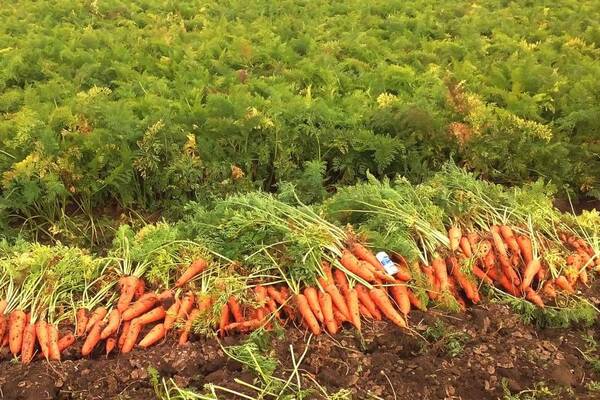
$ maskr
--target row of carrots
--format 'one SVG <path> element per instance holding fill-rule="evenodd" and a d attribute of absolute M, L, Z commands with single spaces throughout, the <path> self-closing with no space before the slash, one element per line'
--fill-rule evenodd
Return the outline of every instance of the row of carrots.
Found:
<path fill-rule="evenodd" d="M 221 336 L 239 332 L 249 332 L 262 327 L 269 329 L 275 319 L 284 324 L 290 321 L 300 322 L 316 336 L 325 331 L 335 335 L 346 321 L 360 331 L 362 318 L 377 320 L 387 319 L 402 328 L 407 328 L 407 316 L 413 308 L 425 310 L 424 298 L 419 297 L 414 274 L 419 270 L 426 278 L 427 284 L 425 290 L 430 300 L 435 301 L 446 295 L 452 296 L 463 309 L 470 303 L 477 304 L 481 299 L 479 291 L 481 284 L 493 285 L 516 297 L 522 297 L 543 308 L 545 299 L 555 298 L 558 290 L 574 294 L 577 282 L 588 283 L 587 270 L 600 264 L 598 257 L 587 243 L 579 238 L 564 235 L 560 238 L 572 251 L 565 262 L 574 273 L 550 276 L 548 267 L 534 248 L 529 236 L 516 234 L 509 226 L 492 226 L 488 232 L 470 232 L 463 235 L 459 227 L 451 227 L 447 233 L 451 248 L 443 255 L 435 253 L 430 263 L 420 262 L 409 266 L 399 254 L 391 254 L 399 270 L 393 276 L 388 274 L 382 264 L 369 249 L 357 242 L 348 243 L 340 258 L 338 267 L 322 262 L 322 275 L 315 286 L 308 286 L 294 294 L 287 285 L 257 284 L 252 288 L 255 306 L 244 306 L 232 295 L 220 306 L 218 322 L 214 326 Z M 106 354 L 117 350 L 126 354 L 136 347 L 147 348 L 161 341 L 175 330 L 181 344 L 185 344 L 192 333 L 194 324 L 202 318 L 208 318 L 214 307 L 214 299 L 206 295 L 198 295 L 189 289 L 180 296 L 178 291 L 146 292 L 143 279 L 128 275 L 119 280 L 120 295 L 114 308 L 98 307 L 91 312 L 83 308 L 76 312 L 75 333 L 68 332 L 59 338 L 58 326 L 41 321 L 31 321 L 24 310 L 13 310 L 6 319 L 3 310 L 7 303 L 0 300 L 0 346 L 8 346 L 14 356 L 20 356 L 23 363 L 31 362 L 38 347 L 42 356 L 49 360 L 60 360 L 62 352 L 81 338 L 83 342 L 80 355 L 89 356 L 104 341 Z M 206 269 L 207 263 L 203 260 L 194 261 L 175 283 L 175 289 L 182 288 Z"/>

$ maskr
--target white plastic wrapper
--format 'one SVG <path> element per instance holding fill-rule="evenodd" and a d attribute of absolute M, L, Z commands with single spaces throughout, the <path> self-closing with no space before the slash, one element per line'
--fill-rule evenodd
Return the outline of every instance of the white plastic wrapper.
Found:
<path fill-rule="evenodd" d="M 399 272 L 399 268 L 397 266 L 391 259 L 387 253 L 382 251 L 382 252 L 377 252 L 376 257 L 380 263 L 381 263 L 385 270 L 387 274 L 392 275 L 392 276 Z"/>

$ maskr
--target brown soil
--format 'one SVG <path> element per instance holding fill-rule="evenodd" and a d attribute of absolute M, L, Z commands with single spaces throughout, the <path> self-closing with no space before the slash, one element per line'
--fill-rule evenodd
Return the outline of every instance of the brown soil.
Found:
<path fill-rule="evenodd" d="M 348 328 L 333 339 L 325 335 L 312 338 L 302 366 L 303 374 L 319 382 L 330 394 L 344 388 L 352 389 L 355 399 L 502 399 L 506 389 L 513 393 L 542 386 L 551 389 L 557 399 L 600 399 L 600 394 L 586 391 L 586 384 L 600 378 L 585 361 L 578 349 L 585 349 L 584 335 L 591 335 L 600 340 L 600 324 L 587 328 L 555 329 L 538 330 L 521 322 L 505 305 L 486 304 L 471 308 L 466 314 L 446 315 L 431 310 L 426 313 L 412 312 L 410 319 L 414 334 L 408 335 L 385 321 L 365 326 L 363 341 Z M 104 356 L 97 353 L 92 359 L 76 359 L 77 347 L 60 364 L 37 361 L 28 366 L 5 360 L 0 363 L 0 399 L 156 399 L 146 368 L 155 367 L 163 377 L 173 378 L 180 387 L 201 388 L 208 382 L 252 394 L 234 381 L 234 377 L 249 383 L 255 381 L 255 376 L 239 363 L 227 358 L 216 339 L 201 339 L 180 348 L 170 341 L 148 351 L 137 350 L 127 355 Z M 282 337 L 273 340 L 272 345 L 282 366 L 278 374 L 288 376 L 292 364 L 290 350 L 292 345 L 296 359 L 304 351 L 308 337 L 299 329 L 287 328 Z M 458 335 L 465 338 L 462 350 L 454 357 L 449 356 L 446 339 L 433 341 L 427 329 L 440 320 L 444 322 L 445 338 Z M 223 345 L 231 345 L 245 338 L 225 338 Z M 219 399 L 235 399 L 232 395 L 225 394 Z M 304 387 L 312 385 L 310 379 L 304 379 Z"/>

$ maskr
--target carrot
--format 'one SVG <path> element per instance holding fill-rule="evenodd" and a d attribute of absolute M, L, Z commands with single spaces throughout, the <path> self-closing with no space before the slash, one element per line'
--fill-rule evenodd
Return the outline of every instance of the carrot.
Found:
<path fill-rule="evenodd" d="M 162 302 L 164 302 L 173 299 L 173 294 L 172 290 L 167 289 L 162 292 L 158 294 L 158 300 Z"/>
<path fill-rule="evenodd" d="M 269 311 L 269 312 L 273 313 L 278 320 L 282 319 L 280 317 L 279 310 L 275 301 L 270 297 L 268 297 L 267 300 L 267 308 Z"/>
<path fill-rule="evenodd" d="M 473 264 L 472 269 L 472 270 L 475 276 L 479 279 L 490 285 L 492 284 L 492 279 L 482 270 L 477 266 Z"/>
<path fill-rule="evenodd" d="M 319 323 L 312 311 L 306 298 L 303 294 L 297 294 L 295 299 L 298 310 L 304 322 L 314 335 L 319 335 L 321 332 L 320 328 Z"/>
<path fill-rule="evenodd" d="M 544 285 L 542 291 L 543 294 L 548 297 L 554 299 L 557 295 L 554 285 L 551 281 L 547 281 Z"/>
<path fill-rule="evenodd" d="M 57 326 L 53 324 L 47 324 L 48 339 L 48 343 L 49 355 L 50 360 L 56 361 L 60 361 L 61 355 L 60 348 L 58 344 L 59 338 L 59 334 Z"/>
<path fill-rule="evenodd" d="M 349 290 L 347 297 L 348 307 L 350 314 L 352 323 L 360 333 L 361 330 L 360 309 L 360 304 L 357 292 L 354 288 Z"/>
<path fill-rule="evenodd" d="M 347 295 L 346 294 L 349 290 L 349 286 L 348 281 L 346 275 L 343 271 L 337 269 L 333 272 L 334 280 L 336 285 L 340 290 L 343 295 Z"/>
<path fill-rule="evenodd" d="M 324 318 L 320 307 L 317 290 L 313 287 L 306 287 L 304 290 L 304 294 L 313 313 L 319 322 L 324 323 Z"/>
<path fill-rule="evenodd" d="M 135 293 L 138 283 L 138 278 L 135 276 L 127 276 L 121 278 L 119 282 L 120 284 L 120 295 L 119 299 L 117 303 L 117 308 L 121 313 L 125 311 L 129 306 L 134 297 Z"/>
<path fill-rule="evenodd" d="M 138 337 L 141 332 L 143 326 L 141 324 L 137 323 L 137 319 L 133 319 L 130 324 L 127 333 L 127 335 L 124 340 L 123 345 L 120 352 L 125 354 L 130 352 L 134 347 Z"/>
<path fill-rule="evenodd" d="M 112 353 L 115 348 L 117 344 L 117 340 L 113 337 L 111 337 L 106 340 L 105 351 L 106 349 L 106 356 L 107 356 L 111 353 Z"/>
<path fill-rule="evenodd" d="M 11 353 L 15 356 L 20 353 L 22 347 L 23 337 L 27 316 L 22 310 L 15 310 L 10 314 L 9 321 L 9 346 Z"/>
<path fill-rule="evenodd" d="M 490 231 L 492 238 L 494 246 L 496 249 L 498 253 L 499 257 L 503 257 L 508 258 L 508 252 L 505 244 L 500 234 L 500 230 L 498 226 L 497 225 L 493 225 L 490 229 Z"/>
<path fill-rule="evenodd" d="M 505 225 L 500 225 L 499 230 L 501 235 L 508 247 L 515 256 L 520 256 L 521 251 L 513 231 L 509 226 Z"/>
<path fill-rule="evenodd" d="M 428 281 L 429 287 L 427 291 L 428 295 L 431 300 L 435 300 L 438 296 L 440 291 L 439 285 L 439 281 L 435 278 L 433 268 L 422 265 L 421 269 L 425 275 Z"/>
<path fill-rule="evenodd" d="M 269 297 L 279 304 L 284 306 L 287 302 L 286 298 L 273 286 L 269 286 L 268 285 L 267 290 Z"/>
<path fill-rule="evenodd" d="M 123 324 L 123 328 L 119 337 L 118 342 L 118 347 L 120 351 L 121 351 L 124 345 L 129 332 L 129 330 L 131 325 L 131 321 L 125 321 Z"/>
<path fill-rule="evenodd" d="M 226 303 L 222 306 L 221 311 L 219 323 L 219 332 L 222 337 L 225 333 L 225 327 L 229 324 L 230 318 L 230 312 L 229 305 Z"/>
<path fill-rule="evenodd" d="M 123 321 L 129 321 L 143 314 L 152 309 L 158 301 L 158 296 L 154 293 L 146 293 L 141 297 L 134 303 L 124 311 L 123 311 L 121 316 Z"/>
<path fill-rule="evenodd" d="M 570 294 L 576 293 L 575 292 L 575 290 L 567 280 L 564 276 L 561 275 L 555 279 L 555 284 L 560 288 Z"/>
<path fill-rule="evenodd" d="M 113 309 L 109 314 L 107 323 L 105 327 L 101 333 L 101 340 L 104 340 L 116 333 L 120 325 L 121 321 L 121 314 L 117 309 Z"/>
<path fill-rule="evenodd" d="M 407 289 L 405 285 L 401 283 L 395 285 L 389 286 L 388 289 L 392 298 L 395 302 L 401 312 L 406 316 L 410 312 L 411 306 L 410 300 L 409 298 Z"/>
<path fill-rule="evenodd" d="M 166 313 L 164 324 L 165 333 L 166 332 L 168 332 L 173 326 L 176 320 L 177 316 L 179 310 L 181 305 L 181 301 L 177 298 L 174 303 L 170 306 Z"/>
<path fill-rule="evenodd" d="M 23 337 L 21 349 L 21 362 L 24 364 L 29 364 L 33 358 L 36 341 L 36 327 L 34 323 L 28 323 L 23 332 Z"/>
<path fill-rule="evenodd" d="M 366 262 L 358 260 L 350 251 L 344 250 L 341 259 L 340 257 L 340 262 L 348 271 L 362 279 L 368 282 L 372 282 L 375 280 L 375 276 L 371 270 L 371 269 L 365 266 Z"/>
<path fill-rule="evenodd" d="M 509 278 L 514 285 L 518 285 L 520 284 L 520 280 L 513 267 L 506 255 L 500 254 L 498 254 L 498 259 L 500 262 L 500 266 L 503 273 L 505 275 Z"/>
<path fill-rule="evenodd" d="M 328 293 L 319 292 L 319 299 L 321 310 L 322 310 L 326 328 L 329 333 L 333 335 L 337 333 L 338 329 L 338 326 L 335 320 L 333 312 L 333 305 L 331 297 Z"/>
<path fill-rule="evenodd" d="M 414 294 L 414 292 L 409 288 L 407 288 L 407 292 L 408 294 L 409 300 L 412 306 L 422 311 L 426 311 L 426 307 L 423 304 L 420 298 Z"/>
<path fill-rule="evenodd" d="M 74 343 L 76 339 L 72 332 L 68 331 L 64 336 L 62 336 L 58 342 L 58 347 L 60 354 Z"/>
<path fill-rule="evenodd" d="M 175 283 L 175 287 L 181 287 L 203 271 L 207 267 L 207 262 L 202 259 L 198 259 L 193 262 L 180 277 Z"/>
<path fill-rule="evenodd" d="M 8 305 L 8 304 L 7 300 L 3 299 L 1 299 L 0 302 L 0 315 L 3 315 Z"/>
<path fill-rule="evenodd" d="M 461 270 L 459 263 L 455 257 L 449 257 L 448 262 L 450 265 L 452 275 L 463 290 L 468 299 L 472 301 L 475 305 L 480 301 L 480 297 L 477 288 L 465 275 Z"/>
<path fill-rule="evenodd" d="M 366 307 L 369 312 L 373 317 L 373 319 L 380 321 L 382 318 L 381 314 L 377 307 L 371 298 L 370 298 L 368 289 L 362 284 L 357 284 L 355 287 L 360 303 Z"/>
<path fill-rule="evenodd" d="M 35 329 L 37 340 L 40 346 L 43 356 L 47 359 L 49 359 L 49 345 L 48 347 L 49 342 L 48 327 L 45 321 L 39 320 L 35 325 Z"/>
<path fill-rule="evenodd" d="M 498 283 L 510 294 L 516 297 L 519 297 L 519 293 L 518 289 L 510 279 L 505 274 L 501 273 L 499 273 L 497 279 Z"/>
<path fill-rule="evenodd" d="M 579 269 L 579 280 L 585 285 L 589 284 L 588 283 L 588 275 L 586 270 L 585 269 L 581 269 L 580 271 Z"/>
<path fill-rule="evenodd" d="M 440 286 L 440 291 L 448 290 L 448 281 L 447 268 L 445 263 L 443 259 L 437 256 L 432 260 L 432 267 L 434 272 L 434 276 L 439 280 Z"/>
<path fill-rule="evenodd" d="M 402 316 L 395 310 L 388 297 L 386 292 L 381 289 L 377 288 L 372 288 L 369 292 L 371 298 L 380 310 L 387 318 L 400 327 L 405 328 L 407 327 L 406 323 Z"/>
<path fill-rule="evenodd" d="M 409 270 L 407 265 L 399 265 L 398 267 L 399 271 L 393 276 L 398 280 L 404 281 L 406 282 L 412 279 L 412 276 L 410 271 Z"/>
<path fill-rule="evenodd" d="M 7 331 L 8 321 L 7 317 L 3 314 L 0 313 L 0 340 L 4 339 L 7 335 Z M 2 347 L 1 345 L 0 348 Z"/>
<path fill-rule="evenodd" d="M 538 306 L 542 308 L 544 308 L 544 303 L 540 296 L 530 287 L 525 288 L 526 297 L 527 299 Z"/>
<path fill-rule="evenodd" d="M 103 321 L 98 321 L 91 329 L 88 334 L 81 350 L 81 353 L 83 357 L 90 355 L 96 346 L 101 340 L 100 336 L 104 325 Z"/>
<path fill-rule="evenodd" d="M 77 310 L 76 317 L 76 337 L 80 337 L 84 335 L 86 330 L 87 323 L 89 319 L 87 315 L 87 311 L 85 308 L 81 308 Z"/>
<path fill-rule="evenodd" d="M 186 319 L 193 308 L 195 300 L 194 294 L 189 290 L 184 296 L 182 300 L 181 299 L 181 304 L 175 321 Z"/>
<path fill-rule="evenodd" d="M 251 319 L 240 322 L 231 323 L 224 327 L 224 331 L 229 331 L 236 330 L 240 332 L 246 332 L 255 330 L 259 328 L 263 323 L 263 321 L 256 319 Z"/>
<path fill-rule="evenodd" d="M 138 346 L 145 349 L 155 344 L 164 338 L 166 334 L 166 331 L 163 323 L 159 323 L 152 328 L 140 342 Z"/>
<path fill-rule="evenodd" d="M 165 309 L 161 306 L 158 306 L 136 318 L 135 317 L 135 321 L 139 324 L 143 326 L 151 323 L 161 321 L 165 319 L 166 313 Z"/>
<path fill-rule="evenodd" d="M 521 254 L 526 264 L 530 263 L 533 259 L 533 252 L 531 240 L 526 236 L 524 235 L 520 235 L 516 237 L 516 239 L 517 243 L 521 251 Z"/>
<path fill-rule="evenodd" d="M 449 245 L 452 252 L 454 252 L 458 249 L 460 245 L 460 241 L 462 236 L 462 232 L 460 228 L 456 226 L 451 226 L 448 231 Z"/>
<path fill-rule="evenodd" d="M 240 306 L 236 299 L 232 296 L 230 296 L 228 300 L 229 307 L 232 314 L 235 322 L 242 322 L 244 321 L 244 317 Z"/>
<path fill-rule="evenodd" d="M 346 322 L 350 320 L 345 316 L 334 306 L 333 310 L 334 318 L 335 321 L 338 326 L 342 325 L 343 322 Z"/>
<path fill-rule="evenodd" d="M 354 242 L 350 244 L 349 248 L 352 254 L 357 258 L 368 263 L 376 270 L 384 273 L 386 272 L 383 266 L 372 252 L 365 247 L 361 244 L 357 242 Z"/>
<path fill-rule="evenodd" d="M 136 299 L 142 296 L 145 292 L 145 283 L 143 279 L 141 278 L 139 278 L 137 282 L 134 294 L 134 298 Z"/>
<path fill-rule="evenodd" d="M 365 318 L 372 319 L 374 319 L 373 315 L 372 315 L 366 307 L 361 303 L 359 305 L 360 314 Z"/>
<path fill-rule="evenodd" d="M 473 254 L 470 242 L 469 242 L 468 238 L 464 236 L 460 238 L 459 247 L 460 245 L 461 250 L 466 257 L 469 258 L 473 257 Z"/>
<path fill-rule="evenodd" d="M 199 308 L 194 308 L 196 309 L 193 309 L 188 318 L 181 332 L 179 340 L 179 345 L 182 345 L 188 342 L 190 333 L 194 322 L 199 316 L 201 313 Z"/>
<path fill-rule="evenodd" d="M 530 286 L 534 278 L 537 274 L 541 268 L 541 264 L 539 258 L 535 258 L 527 264 L 523 273 L 523 279 L 521 285 L 521 290 L 524 291 Z"/>
<path fill-rule="evenodd" d="M 321 263 L 322 269 L 325 275 L 325 280 L 328 282 L 326 283 L 331 283 L 333 282 L 333 278 L 331 266 L 328 261 L 322 261 Z"/>
<path fill-rule="evenodd" d="M 344 298 L 334 284 L 328 284 L 324 289 L 331 297 L 333 304 L 337 307 L 347 320 L 350 320 L 350 311 L 349 311 Z"/>
<path fill-rule="evenodd" d="M 97 322 L 103 320 L 107 313 L 108 312 L 106 308 L 101 306 L 102 307 L 99 307 L 94 311 L 90 317 L 86 326 L 85 331 L 88 333 Z"/>

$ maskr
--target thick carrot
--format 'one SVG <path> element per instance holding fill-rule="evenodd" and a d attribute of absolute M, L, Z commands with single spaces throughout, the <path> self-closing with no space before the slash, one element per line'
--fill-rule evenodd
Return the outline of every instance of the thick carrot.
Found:
<path fill-rule="evenodd" d="M 134 303 L 124 311 L 123 311 L 121 316 L 123 321 L 129 321 L 143 314 L 152 309 L 158 301 L 158 296 L 154 293 L 146 293 L 141 297 Z"/>
<path fill-rule="evenodd" d="M 138 278 L 134 276 L 127 276 L 121 278 L 119 282 L 120 286 L 120 296 L 117 304 L 117 308 L 121 313 L 125 311 L 129 306 L 134 297 L 138 282 Z"/>
<path fill-rule="evenodd" d="M 11 353 L 15 356 L 20 353 L 22 347 L 23 337 L 27 316 L 22 310 L 15 310 L 10 314 L 9 321 L 9 345 Z"/>
<path fill-rule="evenodd" d="M 125 354 L 130 352 L 134 347 L 138 337 L 143 327 L 141 324 L 137 323 L 137 319 L 132 320 L 128 330 L 127 335 L 124 341 L 123 345 L 120 352 Z"/>
<path fill-rule="evenodd" d="M 361 331 L 360 308 L 360 304 L 357 292 L 353 287 L 349 291 L 346 297 L 347 299 L 347 303 L 351 318 L 351 322 L 356 328 L 359 332 Z"/>
<path fill-rule="evenodd" d="M 499 257 L 503 257 L 508 258 L 508 252 L 505 244 L 500 234 L 500 230 L 498 226 L 497 225 L 493 225 L 490 229 L 490 231 L 495 249 L 498 253 Z"/>
<path fill-rule="evenodd" d="M 477 266 L 473 264 L 472 269 L 472 270 L 475 276 L 486 283 L 491 285 L 492 283 L 492 279 L 482 270 Z"/>
<path fill-rule="evenodd" d="M 103 321 L 98 321 L 92 328 L 89 332 L 85 340 L 81 350 L 81 353 L 83 357 L 90 355 L 101 339 L 100 336 L 104 325 Z"/>
<path fill-rule="evenodd" d="M 365 318 L 372 319 L 374 319 L 373 316 L 368 310 L 361 302 L 359 305 L 360 314 Z"/>
<path fill-rule="evenodd" d="M 533 252 L 531 240 L 526 236 L 524 235 L 520 235 L 516 237 L 516 239 L 517 243 L 521 251 L 521 255 L 522 255 L 525 262 L 525 264 L 527 264 L 533 260 Z"/>
<path fill-rule="evenodd" d="M 435 277 L 433 269 L 429 266 L 422 265 L 421 269 L 425 275 L 428 281 L 429 286 L 427 291 L 428 295 L 431 300 L 435 300 L 439 296 L 440 290 L 439 285 L 439 281 Z"/>
<path fill-rule="evenodd" d="M 544 308 L 544 303 L 542 299 L 531 287 L 527 287 L 525 290 L 526 298 L 528 300 L 542 308 Z"/>
<path fill-rule="evenodd" d="M 350 320 L 350 313 L 347 306 L 344 298 L 337 288 L 334 284 L 328 284 L 324 289 L 331 297 L 333 304 L 337 307 L 347 320 Z"/>
<path fill-rule="evenodd" d="M 240 306 L 236 299 L 232 296 L 230 296 L 228 300 L 228 303 L 230 310 L 235 322 L 242 322 L 244 321 L 244 317 Z"/>
<path fill-rule="evenodd" d="M 306 298 L 303 294 L 297 294 L 295 299 L 298 310 L 304 322 L 314 335 L 319 335 L 321 332 L 319 323 L 312 311 Z"/>
<path fill-rule="evenodd" d="M 349 248 L 353 255 L 357 258 L 370 264 L 376 270 L 385 273 L 385 269 L 373 253 L 361 244 L 357 242 L 354 242 L 350 244 Z"/>
<path fill-rule="evenodd" d="M 228 332 L 234 330 L 241 332 L 246 332 L 255 330 L 261 327 L 263 321 L 256 319 L 250 319 L 240 322 L 235 322 L 231 323 L 224 327 L 224 330 Z"/>
<path fill-rule="evenodd" d="M 158 300 L 162 302 L 168 301 L 172 299 L 173 299 L 173 291 L 169 289 L 167 289 L 158 294 Z"/>
<path fill-rule="evenodd" d="M 408 294 L 409 300 L 412 306 L 422 311 L 426 311 L 426 308 L 419 297 L 415 295 L 413 291 L 409 288 L 407 288 L 407 292 Z"/>
<path fill-rule="evenodd" d="M 447 268 L 445 263 L 443 259 L 438 256 L 436 256 L 432 261 L 431 265 L 433 269 L 435 277 L 439 280 L 440 286 L 440 291 L 448 290 L 448 281 Z"/>
<path fill-rule="evenodd" d="M 357 284 L 355 287 L 360 303 L 365 306 L 374 319 L 379 321 L 383 318 L 379 310 L 371 298 L 370 298 L 368 289 L 362 284 Z"/>
<path fill-rule="evenodd" d="M 219 324 L 219 332 L 221 336 L 224 336 L 225 332 L 225 328 L 228 324 L 229 326 L 230 318 L 230 310 L 229 306 L 226 302 L 222 307 L 221 310 Z"/>
<path fill-rule="evenodd" d="M 59 352 L 61 353 L 69 347 L 74 343 L 76 339 L 72 332 L 69 331 L 63 336 L 59 339 L 58 344 Z"/>
<path fill-rule="evenodd" d="M 349 271 L 355 275 L 363 279 L 368 282 L 371 282 L 375 280 L 375 276 L 369 268 L 365 267 L 364 262 L 359 261 L 349 250 L 344 250 L 341 258 L 340 259 L 340 263 Z"/>
<path fill-rule="evenodd" d="M 89 332 L 96 323 L 104 319 L 107 314 L 108 310 L 104 307 L 103 306 L 99 307 L 93 312 L 88 321 L 85 331 L 89 333 Z"/>
<path fill-rule="evenodd" d="M 512 281 L 514 285 L 518 285 L 521 283 L 519 278 L 517 274 L 513 268 L 512 264 L 509 259 L 505 255 L 501 254 L 498 254 L 498 261 L 499 259 L 501 269 L 504 275 L 505 275 Z"/>
<path fill-rule="evenodd" d="M 453 226 L 449 228 L 448 233 L 449 243 L 451 251 L 454 252 L 460 247 L 460 241 L 462 236 L 462 232 L 460 228 L 456 226 Z"/>
<path fill-rule="evenodd" d="M 181 301 L 177 298 L 174 303 L 170 306 L 166 313 L 164 324 L 164 328 L 167 333 L 173 326 L 176 320 L 177 316 L 179 310 L 181 305 Z"/>
<path fill-rule="evenodd" d="M 518 287 L 503 273 L 499 273 L 497 277 L 497 280 L 504 289 L 510 294 L 516 297 L 519 297 L 520 293 Z"/>
<path fill-rule="evenodd" d="M 349 284 L 346 275 L 343 271 L 337 269 L 333 271 L 333 274 L 335 283 L 340 290 L 342 294 L 346 295 L 346 294 L 349 290 Z"/>
<path fill-rule="evenodd" d="M 189 335 L 191 331 L 194 321 L 200 316 L 201 312 L 199 308 L 194 308 L 191 312 L 181 332 L 179 340 L 179 345 L 182 345 L 186 343 L 189 339 Z"/>
<path fill-rule="evenodd" d="M 284 295 L 280 292 L 273 286 L 268 286 L 267 289 L 268 294 L 271 299 L 272 299 L 277 303 L 281 305 L 286 305 L 287 301 Z"/>
<path fill-rule="evenodd" d="M 543 294 L 548 297 L 552 299 L 556 297 L 557 293 L 553 283 L 551 281 L 547 281 L 544 285 L 542 291 Z"/>
<path fill-rule="evenodd" d="M 1 340 L 6 336 L 8 324 L 8 319 L 5 315 L 0 313 L 0 340 Z"/>
<path fill-rule="evenodd" d="M 468 238 L 463 236 L 460 240 L 459 245 L 461 249 L 461 250 L 466 257 L 469 258 L 473 257 L 473 254 L 470 242 L 469 242 Z"/>
<path fill-rule="evenodd" d="M 36 341 L 36 328 L 35 324 L 30 323 L 26 325 L 26 326 L 23 332 L 23 337 L 21 349 L 21 362 L 24 364 L 29 364 L 33 358 Z"/>
<path fill-rule="evenodd" d="M 450 265 L 451 273 L 465 293 L 465 294 L 469 300 L 476 304 L 480 301 L 480 297 L 477 288 L 474 283 L 469 280 L 462 271 L 459 264 L 457 259 L 454 257 L 448 257 L 448 264 Z"/>
<path fill-rule="evenodd" d="M 60 361 L 61 357 L 61 353 L 60 348 L 58 344 L 59 340 L 59 334 L 57 326 L 53 324 L 47 324 L 49 356 L 50 360 L 56 361 Z"/>
<path fill-rule="evenodd" d="M 575 290 L 565 277 L 561 275 L 555 279 L 555 284 L 560 288 L 566 292 L 570 294 L 576 293 L 575 292 Z"/>
<path fill-rule="evenodd" d="M 76 337 L 80 337 L 84 335 L 86 330 L 88 320 L 87 311 L 85 308 L 81 308 L 77 310 L 76 315 Z"/>
<path fill-rule="evenodd" d="M 267 296 L 267 301 L 266 306 L 269 312 L 274 314 L 277 319 L 280 320 L 281 320 L 279 312 L 279 310 L 275 301 L 269 296 L 268 298 Z"/>
<path fill-rule="evenodd" d="M 388 297 L 386 292 L 378 288 L 374 288 L 369 291 L 370 296 L 373 301 L 385 316 L 395 324 L 403 328 L 407 327 L 405 320 L 403 318 L 394 308 Z"/>
<path fill-rule="evenodd" d="M 121 333 L 118 340 L 118 347 L 120 351 L 121 351 L 125 343 L 126 339 L 128 335 L 131 324 L 131 321 L 125 321 L 123 324 L 123 329 L 122 327 Z"/>
<path fill-rule="evenodd" d="M 520 256 L 520 248 L 517 241 L 513 231 L 509 226 L 505 225 L 500 225 L 499 230 L 501 235 L 508 247 L 515 256 Z"/>
<path fill-rule="evenodd" d="M 49 359 L 49 342 L 48 327 L 46 322 L 42 320 L 35 323 L 35 329 L 37 340 L 40 346 L 43 356 L 47 359 Z"/>
<path fill-rule="evenodd" d="M 8 304 L 7 300 L 3 299 L 0 299 L 0 315 L 3 315 L 8 305 Z"/>
<path fill-rule="evenodd" d="M 180 277 L 175 284 L 175 287 L 181 287 L 203 271 L 207 267 L 207 262 L 202 259 L 198 259 L 193 262 Z"/>
<path fill-rule="evenodd" d="M 139 324 L 143 326 L 151 323 L 161 321 L 165 319 L 166 313 L 165 309 L 161 306 L 158 306 L 142 315 L 134 319 Z"/>
<path fill-rule="evenodd" d="M 115 348 L 117 344 L 117 340 L 113 337 L 111 337 L 106 340 L 105 351 L 106 349 L 106 356 L 107 356 L 111 353 L 112 353 Z"/>
<path fill-rule="evenodd" d="M 524 291 L 532 284 L 533 279 L 541 268 L 541 264 L 539 258 L 535 258 L 527 264 L 523 273 L 523 279 L 521 285 L 521 290 Z"/>
<path fill-rule="evenodd" d="M 389 292 L 392 298 L 395 302 L 401 312 L 406 316 L 410 311 L 411 305 L 406 286 L 401 283 L 399 283 L 388 287 Z"/>
<path fill-rule="evenodd" d="M 159 323 L 152 328 L 140 342 L 138 346 L 145 349 L 157 343 L 165 337 L 166 333 L 164 325 L 165 324 Z"/>
<path fill-rule="evenodd" d="M 324 318 L 320 307 L 317 289 L 313 287 L 306 287 L 304 290 L 304 294 L 313 313 L 319 322 L 324 323 Z"/>
<path fill-rule="evenodd" d="M 328 293 L 319 292 L 319 299 L 321 310 L 322 310 L 326 328 L 329 333 L 333 335 L 337 333 L 338 329 L 338 326 L 335 320 L 333 312 L 333 305 L 331 297 Z"/>
<path fill-rule="evenodd" d="M 136 287 L 134 294 L 134 298 L 137 299 L 142 296 L 145 292 L 145 288 L 146 289 L 144 280 L 141 278 L 139 278 L 137 282 Z"/>
<path fill-rule="evenodd" d="M 121 314 L 117 309 L 113 309 L 109 314 L 107 323 L 105 327 L 101 333 L 101 339 L 104 340 L 111 336 L 118 331 L 121 321 Z"/>
<path fill-rule="evenodd" d="M 181 301 L 181 303 L 176 319 L 176 321 L 187 319 L 188 316 L 194 306 L 195 299 L 195 295 L 190 291 L 186 293 Z"/>
<path fill-rule="evenodd" d="M 349 322 L 350 320 L 345 316 L 334 306 L 333 309 L 334 318 L 338 326 L 342 325 L 343 322 Z"/>

